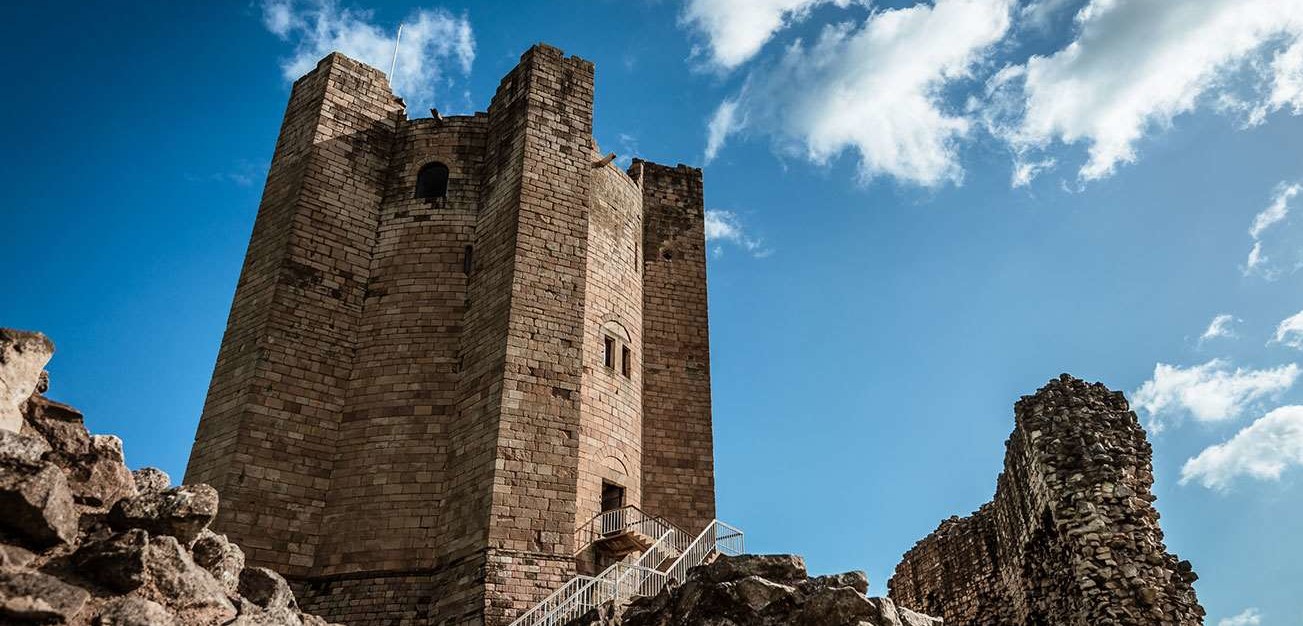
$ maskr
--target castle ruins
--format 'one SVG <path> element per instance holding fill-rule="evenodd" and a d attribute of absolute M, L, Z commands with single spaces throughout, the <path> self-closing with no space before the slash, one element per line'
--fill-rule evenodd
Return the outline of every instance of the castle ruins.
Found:
<path fill-rule="evenodd" d="M 575 534 L 599 513 L 633 506 L 695 534 L 715 518 L 702 176 L 699 169 L 637 161 L 625 172 L 598 153 L 592 137 L 594 70 L 592 63 L 538 44 L 502 80 L 485 114 L 409 119 L 383 73 L 334 52 L 294 84 L 184 480 L 216 486 L 223 499 L 214 527 L 244 546 L 250 564 L 274 568 L 291 580 L 303 609 L 352 625 L 506 623 L 578 573 L 590 573 L 621 554 L 604 554 Z"/>
<path fill-rule="evenodd" d="M 968 518 L 951 518 L 907 553 L 889 582 L 889 596 L 904 606 L 943 618 L 949 626 L 1193 626 L 1202 624 L 1204 613 L 1190 584 L 1197 578 L 1189 561 L 1180 561 L 1166 551 L 1152 492 L 1152 450 L 1136 416 L 1120 392 L 1112 392 L 1099 383 L 1089 384 L 1065 375 L 1015 404 L 1015 430 L 1006 445 L 1005 469 L 998 479 L 994 499 Z"/>

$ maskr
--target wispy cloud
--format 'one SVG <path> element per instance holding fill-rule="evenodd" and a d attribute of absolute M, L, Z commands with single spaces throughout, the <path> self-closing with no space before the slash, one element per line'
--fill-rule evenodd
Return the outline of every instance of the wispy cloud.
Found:
<path fill-rule="evenodd" d="M 708 124 L 707 144 L 705 152 L 705 162 L 708 164 L 713 161 L 729 136 L 738 130 L 745 124 L 745 120 L 739 119 L 737 115 L 738 100 L 730 99 L 720 103 Z"/>
<path fill-rule="evenodd" d="M 1186 368 L 1160 363 L 1156 365 L 1152 378 L 1141 385 L 1132 396 L 1136 405 L 1149 415 L 1147 426 L 1154 433 L 1161 432 L 1177 417 L 1186 414 L 1201 422 L 1217 422 L 1236 418 L 1260 401 L 1276 398 L 1294 385 L 1300 374 L 1300 369 L 1295 363 L 1268 369 L 1231 368 L 1229 363 L 1221 359 L 1214 359 L 1201 365 Z"/>
<path fill-rule="evenodd" d="M 1278 324 L 1273 341 L 1294 348 L 1303 350 L 1303 311 L 1283 320 Z"/>
<path fill-rule="evenodd" d="M 1170 0 L 1092 0 L 1076 14 L 1076 39 L 1049 56 L 1036 56 L 995 76 L 990 105 L 995 133 L 1010 143 L 1022 158 L 1060 144 L 1086 143 L 1088 158 L 1077 175 L 1082 182 L 1108 177 L 1120 165 L 1137 160 L 1137 144 L 1149 132 L 1170 126 L 1177 116 L 1218 100 L 1208 95 L 1228 92 L 1249 62 L 1270 59 L 1253 78 L 1244 106 L 1260 119 L 1277 110 L 1303 111 L 1303 4 L 1294 0 L 1203 0 L 1199 2 L 1174 2 Z"/>
<path fill-rule="evenodd" d="M 262 4 L 264 26 L 276 36 L 294 45 L 294 52 L 282 62 L 282 69 L 287 80 L 293 80 L 314 68 L 317 62 L 328 53 L 337 51 L 387 72 L 394 57 L 397 24 L 377 25 L 372 11 L 344 7 L 334 0 L 265 0 Z M 415 107 L 434 105 L 438 96 L 451 85 L 449 72 L 467 75 L 475 58 L 475 41 L 469 20 L 442 9 L 415 10 L 402 20 L 403 31 L 390 86 Z"/>
<path fill-rule="evenodd" d="M 736 213 L 724 210 L 706 210 L 705 215 L 705 236 L 708 245 L 713 244 L 712 255 L 717 257 L 723 255 L 725 243 L 739 247 L 752 256 L 759 258 L 768 257 L 773 251 L 766 246 L 762 239 L 749 234 Z"/>
<path fill-rule="evenodd" d="M 779 31 L 806 18 L 814 7 L 829 4 L 846 7 L 854 0 L 687 0 L 681 19 L 683 23 L 705 36 L 707 48 L 704 52 L 710 64 L 721 69 L 732 69 L 752 58 Z"/>
<path fill-rule="evenodd" d="M 1289 184 L 1283 182 L 1277 185 L 1271 204 L 1256 215 L 1249 230 L 1253 245 L 1248 255 L 1243 271 L 1245 276 L 1258 275 L 1267 280 L 1276 280 L 1280 275 L 1280 270 L 1271 264 L 1269 259 L 1263 250 L 1263 235 L 1270 229 L 1288 218 L 1290 211 L 1290 203 L 1303 189 L 1303 185 L 1297 183 Z"/>
<path fill-rule="evenodd" d="M 823 165 L 849 151 L 858 157 L 860 178 L 865 181 L 881 176 L 928 187 L 961 182 L 963 171 L 957 161 L 959 141 L 968 134 L 972 121 L 962 112 L 947 108 L 942 92 L 971 77 L 975 67 L 984 61 L 1009 29 L 1013 0 L 938 0 L 932 4 L 920 4 L 906 8 L 876 11 L 860 24 L 844 23 L 826 26 L 814 41 L 791 43 L 776 62 L 752 71 L 738 96 L 730 98 L 715 112 L 706 153 L 716 155 L 730 134 L 744 128 L 772 135 L 782 149 Z"/>
<path fill-rule="evenodd" d="M 1250 608 L 1235 616 L 1219 620 L 1218 626 L 1260 626 L 1261 622 L 1261 615 L 1257 608 Z"/>
<path fill-rule="evenodd" d="M 1263 480 L 1278 480 L 1287 468 L 1303 464 L 1303 406 L 1289 405 L 1274 409 L 1239 432 L 1228 441 L 1208 447 L 1182 466 L 1180 483 L 1197 482 L 1205 487 L 1223 491 L 1228 490 L 1236 478 L 1245 477 Z M 1231 623 L 1257 624 L 1257 621 Z"/>
<path fill-rule="evenodd" d="M 1232 338 L 1236 336 L 1234 330 L 1230 327 L 1239 320 L 1232 315 L 1228 314 L 1219 314 L 1212 319 L 1206 329 L 1201 335 L 1198 342 L 1202 344 L 1207 341 L 1218 338 Z"/>

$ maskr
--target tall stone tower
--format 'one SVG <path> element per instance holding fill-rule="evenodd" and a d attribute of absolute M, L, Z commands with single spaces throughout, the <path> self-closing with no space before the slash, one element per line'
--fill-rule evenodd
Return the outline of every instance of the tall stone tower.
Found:
<path fill-rule="evenodd" d="M 223 495 L 216 527 L 245 546 L 250 564 L 273 567 L 291 579 L 305 609 L 348 624 L 504 624 L 573 575 L 597 564 L 575 533 L 603 509 L 633 504 L 689 530 L 701 529 L 715 516 L 701 170 L 635 161 L 627 173 L 600 156 L 592 139 L 593 65 L 538 44 L 502 80 L 486 114 L 409 119 L 383 73 L 335 53 L 294 84 L 186 474 L 186 481 L 212 483 Z"/>

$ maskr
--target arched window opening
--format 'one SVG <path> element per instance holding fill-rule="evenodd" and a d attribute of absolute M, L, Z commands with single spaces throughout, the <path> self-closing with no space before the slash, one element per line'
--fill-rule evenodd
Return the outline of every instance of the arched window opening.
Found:
<path fill-rule="evenodd" d="M 449 175 L 449 168 L 441 162 L 432 162 L 422 166 L 418 173 L 415 190 L 415 197 L 432 199 L 437 198 L 443 198 L 447 196 Z"/>

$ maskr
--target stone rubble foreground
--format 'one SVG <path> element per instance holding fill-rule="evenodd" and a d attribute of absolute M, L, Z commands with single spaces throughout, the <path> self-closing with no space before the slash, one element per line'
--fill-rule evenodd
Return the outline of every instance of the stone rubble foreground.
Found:
<path fill-rule="evenodd" d="M 129 472 L 118 437 L 88 434 L 80 411 L 42 396 L 48 385 L 42 369 L 53 352 L 53 344 L 41 334 L 0 328 L 0 513 L 0 624 L 67 624 L 77 626 L 325 626 L 324 619 L 301 613 L 287 582 L 279 574 L 264 568 L 245 568 L 242 549 L 207 528 L 219 508 L 218 493 L 205 484 L 171 487 L 167 474 L 152 468 Z"/>
<path fill-rule="evenodd" d="M 867 598 L 868 580 L 864 573 L 857 571 L 809 578 L 803 558 L 793 555 L 743 555 L 734 557 L 723 556 L 712 563 L 692 569 L 683 584 L 668 588 L 655 596 L 638 598 L 625 607 L 604 606 L 576 620 L 569 626 L 669 626 L 673 625 L 722 626 L 774 626 L 796 624 L 807 626 L 941 626 L 942 621 L 898 606 L 889 598 Z"/>

